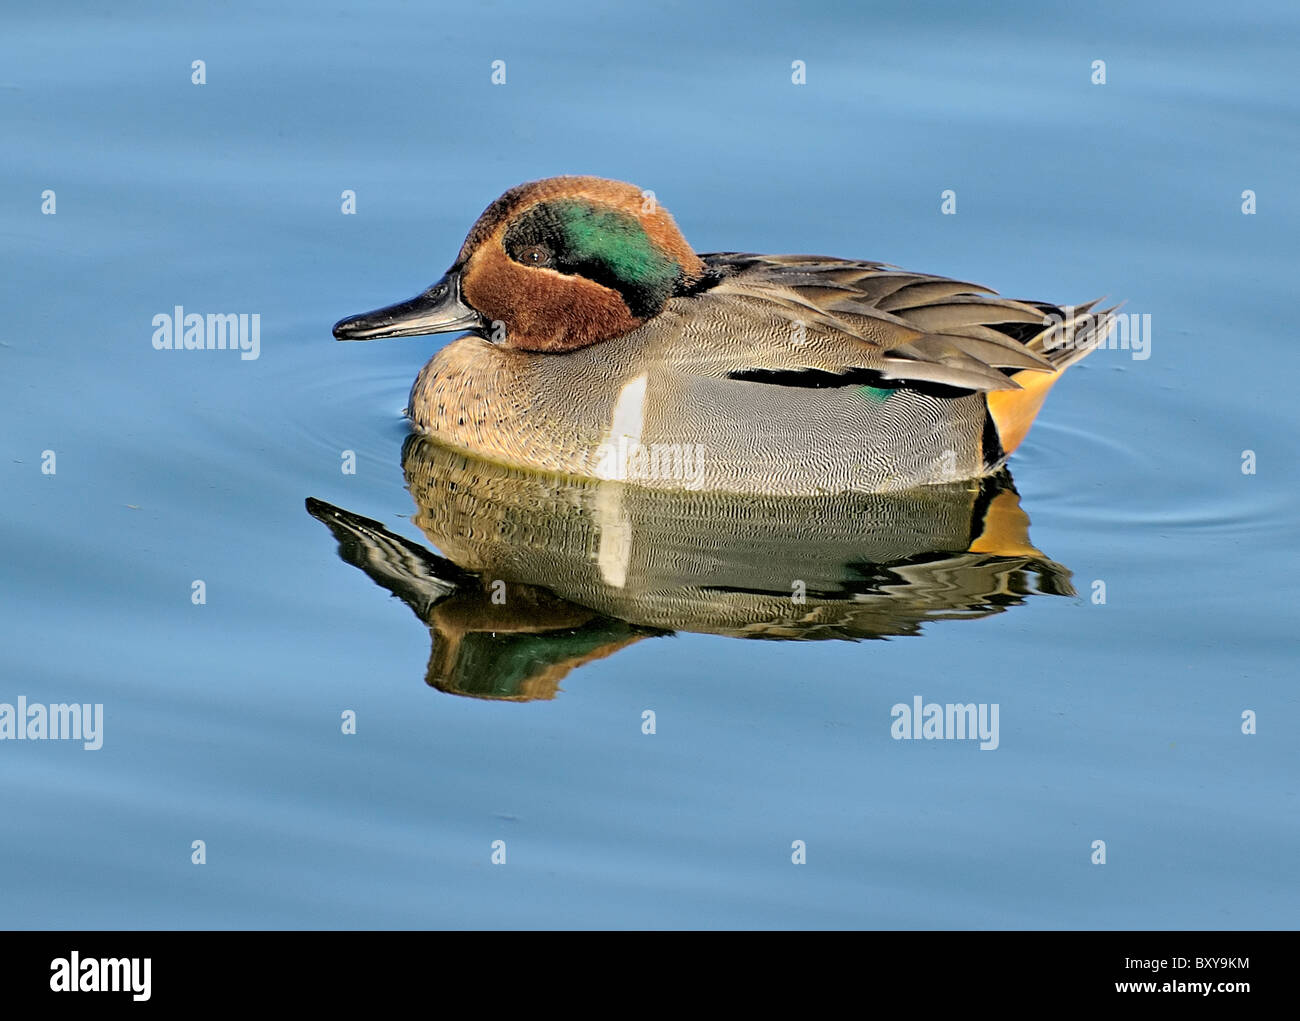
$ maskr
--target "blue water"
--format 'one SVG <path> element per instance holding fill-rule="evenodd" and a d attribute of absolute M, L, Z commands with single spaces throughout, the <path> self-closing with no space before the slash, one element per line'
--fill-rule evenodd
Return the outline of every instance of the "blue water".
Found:
<path fill-rule="evenodd" d="M 0 701 L 103 703 L 103 748 L 62 741 L 0 742 L 0 925 L 7 927 L 1294 927 L 1300 914 L 1296 656 L 1296 342 L 1292 303 L 1300 222 L 1300 11 L 1293 4 L 806 6 L 772 3 L 615 9 L 594 5 L 380 3 L 351 8 L 322 2 L 199 10 L 171 4 L 10 9 L 0 47 L 0 109 L 7 141 L 0 232 L 5 292 L 0 413 L 6 529 Z M 443 337 L 336 345 L 328 331 L 335 319 L 412 295 L 440 276 L 481 208 L 510 185 L 555 173 L 598 173 L 654 189 L 697 250 L 808 251 L 879 260 L 990 285 L 1011 296 L 1067 302 L 1108 295 L 1151 317 L 1151 357 L 1099 350 L 1060 384 L 1011 466 L 1037 549 L 1072 572 L 1078 597 L 1040 595 L 981 619 L 928 622 L 920 635 L 883 641 L 766 642 L 690 632 L 643 639 L 570 671 L 555 698 L 523 702 L 458 697 L 424 685 L 431 634 L 410 609 L 338 557 L 332 535 L 303 509 L 307 496 L 350 510 L 424 546 L 401 465 L 406 388 Z M 175 307 L 260 314 L 261 356 L 154 350 L 152 318 Z M 1000 745 L 891 739 L 891 707 L 917 697 L 1000 706 Z M 939 213 L 943 190 L 956 191 L 957 215 Z M 357 215 L 340 214 L 343 190 L 356 191 Z M 191 84 L 191 61 L 206 61 L 206 85 Z M 791 84 L 791 61 L 806 61 L 806 85 Z"/>

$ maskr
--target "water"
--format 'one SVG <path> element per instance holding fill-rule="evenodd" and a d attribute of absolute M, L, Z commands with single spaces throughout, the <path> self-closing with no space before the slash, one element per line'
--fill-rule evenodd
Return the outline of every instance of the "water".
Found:
<path fill-rule="evenodd" d="M 450 926 L 1295 927 L 1300 899 L 1290 873 L 1300 850 L 1295 740 L 1295 351 L 1290 309 L 1297 231 L 1297 10 L 1290 4 L 905 9 L 748 4 L 729 13 L 677 3 L 655 13 L 501 3 L 443 8 L 380 3 L 360 12 L 326 4 L 198 12 L 161 4 L 125 11 L 24 9 L 7 13 L 0 92 L 7 143 L 1 244 L 7 288 L 1 414 L 8 537 L 0 701 L 104 703 L 103 745 L 0 742 L 0 922 L 7 927 Z M 441 338 L 336 345 L 332 321 L 416 292 L 441 275 L 482 206 L 513 183 L 561 172 L 597 173 L 653 188 L 698 250 L 819 251 L 976 280 L 1014 296 L 1073 302 L 1107 294 L 1152 317 L 1151 355 L 1098 351 L 1060 384 L 1011 467 L 1034 547 L 1060 572 L 1024 565 L 1011 603 L 909 624 L 892 640 L 755 641 L 690 629 L 668 637 L 656 608 L 599 605 L 568 648 L 516 636 L 513 651 L 472 636 L 463 653 L 508 659 L 514 679 L 577 658 L 550 699 L 465 698 L 426 686 L 431 628 L 337 552 L 337 538 L 304 508 L 311 496 L 441 554 L 417 526 L 402 464 L 405 391 Z M 261 315 L 261 357 L 154 351 L 151 318 L 174 307 Z M 892 706 L 923 700 L 1000 706 L 1000 744 L 891 739 Z M 837 584 L 872 587 L 812 535 L 792 545 Z M 732 544 L 721 555 L 731 584 L 764 566 Z M 340 215 L 342 190 L 356 190 L 357 216 Z M 942 190 L 956 191 L 957 215 L 939 214 Z M 1107 61 L 1107 84 L 1089 83 L 1095 59 Z M 794 59 L 806 61 L 807 85 L 790 83 Z M 192 841 L 205 840 L 207 865 L 191 864 Z"/>

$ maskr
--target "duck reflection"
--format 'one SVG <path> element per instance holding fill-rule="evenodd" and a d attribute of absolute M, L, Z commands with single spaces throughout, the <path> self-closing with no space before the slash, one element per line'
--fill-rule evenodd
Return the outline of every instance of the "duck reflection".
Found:
<path fill-rule="evenodd" d="M 403 447 L 402 466 L 418 511 L 412 519 L 442 556 L 389 531 L 380 523 L 309 497 L 306 509 L 333 531 L 341 558 L 402 599 L 430 629 L 432 648 L 425 679 L 430 686 L 453 694 L 514 701 L 554 698 L 568 672 L 642 639 L 683 631 L 768 640 L 875 639 L 918 634 L 929 621 L 986 617 L 1021 604 L 1032 594 L 1073 595 L 1068 571 L 1033 548 L 1010 474 L 895 493 L 784 497 L 653 491 L 619 483 L 543 476 L 477 460 L 413 433 Z"/>

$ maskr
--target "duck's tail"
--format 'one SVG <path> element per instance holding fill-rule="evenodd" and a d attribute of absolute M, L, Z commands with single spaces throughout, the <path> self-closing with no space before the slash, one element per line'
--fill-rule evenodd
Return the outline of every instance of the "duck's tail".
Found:
<path fill-rule="evenodd" d="M 1048 361 L 1054 371 L 1021 370 L 1010 377 L 1020 389 L 987 392 L 988 411 L 997 430 L 1003 456 L 1010 455 L 1022 442 L 1042 407 L 1047 394 L 1066 369 L 1106 342 L 1113 326 L 1112 314 L 1119 305 L 1094 312 L 1100 299 L 1077 306 L 1060 307 L 1040 302 L 1025 302 L 1041 309 L 1044 314 L 1044 328 L 1024 338 L 1026 348 Z"/>

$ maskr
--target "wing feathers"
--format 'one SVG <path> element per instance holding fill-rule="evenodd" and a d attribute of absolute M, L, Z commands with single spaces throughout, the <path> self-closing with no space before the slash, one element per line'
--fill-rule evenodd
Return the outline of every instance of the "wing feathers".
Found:
<path fill-rule="evenodd" d="M 1053 372 L 1069 363 L 1043 340 L 1061 320 L 1067 337 L 1086 329 L 1091 303 L 1074 308 L 1072 317 L 1053 304 L 1007 299 L 978 284 L 900 270 L 887 264 L 810 255 L 773 256 L 717 252 L 702 257 L 720 282 L 691 300 L 731 303 L 717 313 L 719 321 L 755 324 L 753 331 L 737 330 L 761 339 L 747 342 L 733 331 L 724 354 L 707 358 L 711 366 L 737 372 L 807 370 L 845 374 L 864 370 L 878 372 L 883 379 L 943 385 L 967 390 L 998 391 L 1021 389 L 1010 375 L 1023 370 Z M 1071 350 L 1070 362 L 1082 356 Z"/>

